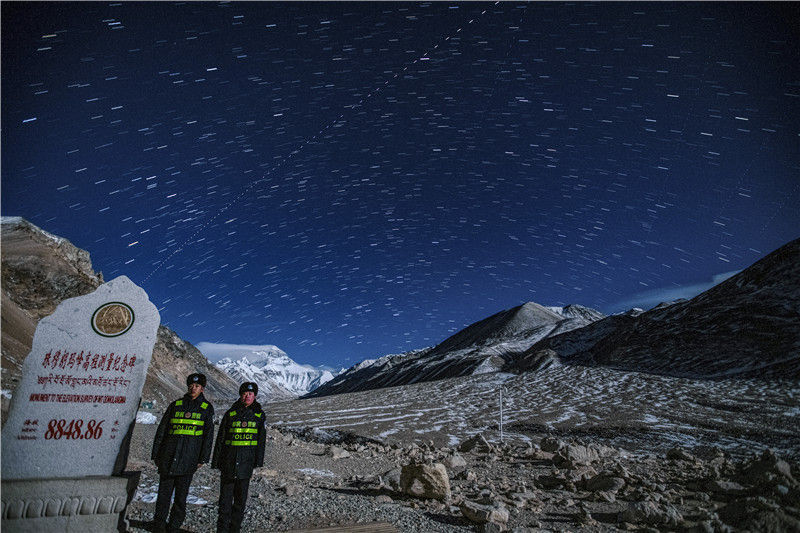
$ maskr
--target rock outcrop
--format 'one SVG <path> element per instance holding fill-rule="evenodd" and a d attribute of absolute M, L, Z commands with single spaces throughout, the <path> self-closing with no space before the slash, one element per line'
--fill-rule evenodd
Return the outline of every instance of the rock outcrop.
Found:
<path fill-rule="evenodd" d="M 29 353 L 38 321 L 53 312 L 62 300 L 90 293 L 103 283 L 103 275 L 93 270 L 89 253 L 76 247 L 67 240 L 47 233 L 24 219 L 13 217 L 2 217 L 2 373 L 3 388 L 13 393 L 19 381 L 23 362 Z M 158 331 L 158 335 L 142 395 L 143 401 L 155 402 L 154 408 L 162 407 L 185 392 L 185 376 L 196 371 L 205 373 L 208 379 L 206 394 L 209 399 L 225 402 L 238 397 L 238 385 L 223 372 L 217 369 L 194 347 L 162 324 Z M 2 410 L 4 420 L 8 407 L 7 399 L 4 395 Z"/>
<path fill-rule="evenodd" d="M 411 496 L 422 499 L 432 499 L 446 501 L 450 499 L 451 492 L 448 474 L 444 465 L 440 463 L 432 464 L 411 464 L 403 466 L 401 470 L 400 485 L 403 492 Z"/>

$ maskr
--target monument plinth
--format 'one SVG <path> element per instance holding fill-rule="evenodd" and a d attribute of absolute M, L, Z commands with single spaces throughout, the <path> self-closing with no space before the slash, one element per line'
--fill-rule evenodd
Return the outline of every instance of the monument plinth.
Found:
<path fill-rule="evenodd" d="M 161 317 L 143 289 L 122 276 L 100 286 L 91 294 L 63 301 L 52 315 L 44 318 L 38 324 L 31 351 L 24 363 L 21 381 L 12 399 L 8 419 L 2 433 L 2 530 L 7 531 L 34 531 L 33 526 L 52 531 L 115 531 L 117 520 L 128 502 L 128 479 L 120 476 L 126 463 L 129 442 Z"/>

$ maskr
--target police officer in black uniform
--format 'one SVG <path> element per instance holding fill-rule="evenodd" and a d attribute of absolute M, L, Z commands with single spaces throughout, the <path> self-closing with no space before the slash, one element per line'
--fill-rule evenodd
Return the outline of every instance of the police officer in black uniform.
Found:
<path fill-rule="evenodd" d="M 254 468 L 263 466 L 265 450 L 265 436 L 264 415 L 261 405 L 255 400 L 258 390 L 257 383 L 247 382 L 240 386 L 239 392 L 240 397 L 225 414 L 221 422 L 214 448 L 212 467 L 221 471 L 221 477 L 217 533 L 239 533 L 243 519 L 248 493 L 250 480 Z"/>
<path fill-rule="evenodd" d="M 207 379 L 202 373 L 192 373 L 186 380 L 188 391 L 182 398 L 171 403 L 160 421 L 153 444 L 151 457 L 156 463 L 160 476 L 157 501 L 153 521 L 152 531 L 179 531 L 186 514 L 186 500 L 193 475 L 198 468 L 209 461 L 212 452 L 214 408 L 202 395 Z M 167 517 L 174 490 L 174 500 L 167 525 Z"/>

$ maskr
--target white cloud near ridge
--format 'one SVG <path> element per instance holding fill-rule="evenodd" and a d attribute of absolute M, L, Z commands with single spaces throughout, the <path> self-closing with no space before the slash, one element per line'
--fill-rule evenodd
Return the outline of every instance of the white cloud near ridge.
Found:
<path fill-rule="evenodd" d="M 212 362 L 216 362 L 223 358 L 228 357 L 235 359 L 239 359 L 244 356 L 253 354 L 255 352 L 284 352 L 274 345 L 252 345 L 240 344 L 218 343 L 207 342 L 203 341 L 196 344 L 196 346 L 204 356 Z"/>
<path fill-rule="evenodd" d="M 742 270 L 736 270 L 713 275 L 712 280 L 685 285 L 652 289 L 635 294 L 628 298 L 612 305 L 613 312 L 625 311 L 635 307 L 641 308 L 647 310 L 663 302 L 668 302 L 683 298 L 690 299 L 715 286 L 740 272 Z"/>

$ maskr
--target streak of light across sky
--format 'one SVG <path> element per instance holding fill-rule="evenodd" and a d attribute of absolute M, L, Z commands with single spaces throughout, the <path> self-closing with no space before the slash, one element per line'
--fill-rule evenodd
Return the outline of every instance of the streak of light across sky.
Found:
<path fill-rule="evenodd" d="M 145 289 L 167 325 L 192 343 L 275 344 L 299 362 L 336 367 L 435 344 L 471 323 L 529 300 L 552 307 L 575 303 L 610 313 L 696 293 L 762 257 L 800 234 L 800 3 L 316 2 L 113 2 L 6 3 L 2 7 L 2 213 L 22 217 L 88 251 L 107 280 L 124 274 Z"/>

